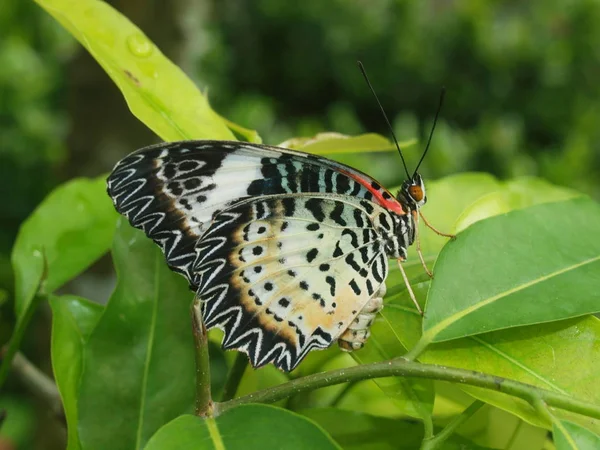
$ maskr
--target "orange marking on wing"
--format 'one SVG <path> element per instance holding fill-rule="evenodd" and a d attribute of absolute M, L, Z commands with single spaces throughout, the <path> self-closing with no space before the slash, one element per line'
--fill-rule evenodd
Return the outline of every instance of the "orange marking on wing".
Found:
<path fill-rule="evenodd" d="M 365 187 L 376 198 L 378 203 L 387 209 L 392 211 L 400 215 L 404 215 L 406 214 L 403 210 L 401 205 L 393 196 L 389 191 L 385 190 L 385 188 L 381 187 L 382 191 L 376 190 L 370 185 L 370 182 L 353 173 L 341 170 L 342 172 L 350 177 Z M 387 192 L 392 197 L 389 199 L 383 198 L 383 192 Z"/>

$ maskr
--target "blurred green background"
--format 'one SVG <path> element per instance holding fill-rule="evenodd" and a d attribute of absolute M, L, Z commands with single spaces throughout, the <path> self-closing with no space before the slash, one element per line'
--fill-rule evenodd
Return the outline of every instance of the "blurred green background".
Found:
<path fill-rule="evenodd" d="M 422 143 L 404 150 L 410 167 L 414 167 L 429 129 L 442 85 L 447 87 L 446 101 L 430 152 L 420 171 L 427 180 L 463 171 L 486 171 L 503 178 L 534 174 L 600 198 L 600 3 L 592 0 L 549 0 L 545 2 L 417 0 L 347 0 L 287 2 L 276 0 L 122 0 L 109 2 L 139 27 L 207 93 L 214 108 L 222 115 L 246 127 L 258 130 L 265 143 L 275 144 L 294 136 L 310 136 L 325 130 L 353 134 L 372 131 L 388 135 L 384 121 L 355 63 L 358 58 L 364 63 L 400 140 L 418 137 Z M 53 187 L 74 176 L 94 176 L 108 171 L 120 157 L 158 139 L 130 114 L 119 92 L 98 65 L 52 18 L 30 0 L 4 0 L 0 9 L 0 186 L 2 197 L 0 220 L 0 346 L 9 338 L 13 322 L 11 299 L 13 284 L 8 257 L 20 224 Z M 343 160 L 370 173 L 389 187 L 401 183 L 403 172 L 398 155 L 393 154 L 353 155 Z M 47 311 L 40 311 L 23 349 L 37 364 L 50 373 Z M 23 401 L 20 422 L 7 423 L 4 432 L 14 434 L 13 442 L 42 442 L 32 417 L 36 404 Z M 25 397 L 17 381 L 7 384 L 11 392 L 0 397 L 0 407 Z M 109 290 L 89 281 L 78 288 L 96 293 L 87 296 L 101 301 Z M 99 264 L 100 279 L 111 270 Z"/>

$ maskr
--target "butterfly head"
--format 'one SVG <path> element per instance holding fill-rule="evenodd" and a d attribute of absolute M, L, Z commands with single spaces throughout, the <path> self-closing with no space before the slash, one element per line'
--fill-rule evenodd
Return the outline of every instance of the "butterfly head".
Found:
<path fill-rule="evenodd" d="M 415 172 L 411 179 L 404 181 L 397 196 L 397 200 L 412 210 L 419 210 L 427 201 L 425 186 L 422 178 L 419 174 Z"/>

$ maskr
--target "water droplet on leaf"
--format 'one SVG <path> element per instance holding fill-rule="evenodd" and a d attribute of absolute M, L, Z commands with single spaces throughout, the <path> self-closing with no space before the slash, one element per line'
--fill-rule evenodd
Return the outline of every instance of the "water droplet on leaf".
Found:
<path fill-rule="evenodd" d="M 154 47 L 151 41 L 142 34 L 141 33 L 137 33 L 132 35 L 127 38 L 127 45 L 129 49 L 135 56 L 142 57 L 147 57 L 151 55 Z"/>

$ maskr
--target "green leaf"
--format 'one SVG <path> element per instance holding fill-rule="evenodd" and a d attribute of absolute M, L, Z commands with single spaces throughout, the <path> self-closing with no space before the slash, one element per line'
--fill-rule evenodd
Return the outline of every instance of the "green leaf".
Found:
<path fill-rule="evenodd" d="M 600 372 L 600 320 L 593 317 L 585 317 L 524 327 L 512 328 L 431 345 L 426 350 L 418 359 L 422 362 L 474 370 L 520 381 L 594 403 L 600 403 L 600 392 L 597 387 L 596 374 Z M 395 336 L 407 348 L 413 348 L 421 336 L 421 317 L 413 307 L 405 289 L 395 288 L 386 298 L 386 304 L 381 314 L 393 330 Z M 460 386 L 470 395 L 512 413 L 537 426 L 546 426 L 529 404 L 519 399 L 500 393 L 472 387 Z M 600 421 L 557 410 L 556 415 L 585 425 L 600 432 Z M 415 294 L 420 297 L 426 292 L 428 282 L 415 286 Z M 402 354 L 391 354 L 395 358 Z"/>
<path fill-rule="evenodd" d="M 600 436 L 577 424 L 563 420 L 555 420 L 553 423 L 553 435 L 555 444 L 557 450 L 595 450 L 600 448 Z"/>
<path fill-rule="evenodd" d="M 101 305 L 76 296 L 51 297 L 50 302 L 53 316 L 51 346 L 53 371 L 55 380 L 61 396 L 67 424 L 68 442 L 68 450 L 81 449 L 77 429 L 77 404 L 78 388 L 82 370 L 83 360 L 83 348 L 88 338 L 99 319 L 104 309 Z"/>
<path fill-rule="evenodd" d="M 15 274 L 15 309 L 17 317 L 21 317 L 27 309 L 37 290 L 43 275 L 45 276 L 42 288 L 44 292 L 50 293 L 83 271 L 93 262 L 108 250 L 113 236 L 117 215 L 106 193 L 105 176 L 93 179 L 76 179 L 60 186 L 50 193 L 22 225 L 12 252 L 12 261 Z M 46 265 L 44 274 L 44 258 Z"/>
<path fill-rule="evenodd" d="M 424 322 L 424 339 L 437 342 L 510 327 L 553 321 L 599 312 L 600 305 L 597 287 L 600 282 L 600 204 L 583 197 L 562 202 L 542 204 L 475 223 L 444 247 L 435 265 L 435 277 L 431 283 Z"/>
<path fill-rule="evenodd" d="M 118 277 L 117 286 L 103 314 L 84 347 L 84 362 L 79 391 L 79 435 L 83 448 L 112 448 L 117 441 L 120 448 L 139 449 L 163 425 L 181 414 L 193 411 L 195 384 L 194 348 L 191 330 L 190 305 L 193 297 L 183 277 L 170 271 L 159 248 L 141 232 L 132 228 L 122 218 L 113 245 L 113 256 Z"/>
<path fill-rule="evenodd" d="M 234 139 L 233 135 L 222 120 L 211 108 L 206 98 L 183 72 L 162 54 L 158 48 L 131 22 L 105 2 L 97 0 L 35 0 L 39 4 L 58 21 L 84 46 L 103 68 L 122 92 L 129 107 L 135 116 L 165 141 L 192 139 Z"/>
<path fill-rule="evenodd" d="M 398 418 L 386 418 L 362 413 L 332 408 L 322 408 L 318 409 L 302 410 L 301 413 L 324 428 L 341 446 L 345 450 L 374 449 L 380 450 L 405 449 L 410 450 L 419 448 L 423 437 L 423 428 L 421 424 L 414 421 L 402 420 Z M 452 435 L 439 449 L 448 450 L 481 450 L 485 448 L 475 444 L 460 436 Z"/>
<path fill-rule="evenodd" d="M 304 449 L 335 449 L 340 448 L 320 427 L 304 417 L 286 410 L 266 405 L 243 405 L 227 411 L 218 417 L 203 420 L 195 416 L 185 415 L 177 418 L 159 430 L 148 443 L 146 450 L 161 450 L 167 448 L 203 450 L 204 449 L 227 450 L 259 450 L 275 448 Z"/>
<path fill-rule="evenodd" d="M 396 151 L 396 145 L 388 139 L 378 134 L 373 133 L 369 133 L 356 136 L 350 136 L 334 132 L 320 133 L 313 137 L 302 137 L 290 139 L 280 144 L 281 146 L 314 154 L 325 155 L 329 155 L 341 153 L 364 153 L 388 151 Z M 403 149 L 413 145 L 417 142 L 416 138 L 398 143 Z"/>

